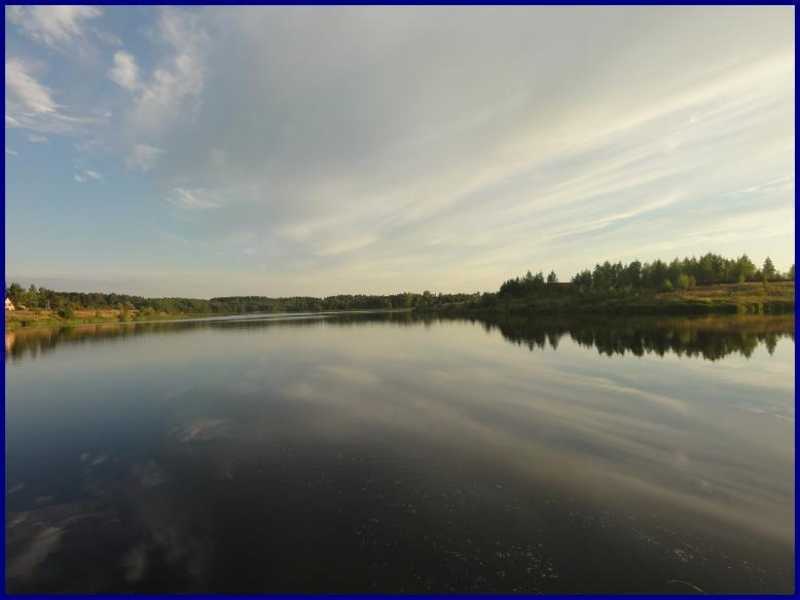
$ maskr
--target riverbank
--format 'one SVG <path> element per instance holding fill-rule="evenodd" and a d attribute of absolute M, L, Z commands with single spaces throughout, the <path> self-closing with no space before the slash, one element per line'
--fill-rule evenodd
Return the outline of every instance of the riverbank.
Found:
<path fill-rule="evenodd" d="M 699 286 L 690 290 L 658 293 L 643 291 L 627 294 L 579 293 L 568 288 L 552 293 L 520 298 L 509 298 L 494 294 L 484 294 L 479 300 L 448 304 L 435 307 L 418 307 L 416 311 L 453 315 L 543 314 L 554 315 L 578 315 L 601 314 L 623 316 L 650 315 L 755 314 L 785 314 L 794 312 L 794 281 L 779 281 L 766 283 L 719 284 L 707 286 Z"/>
<path fill-rule="evenodd" d="M 186 312 L 162 312 L 110 309 L 96 310 L 83 309 L 75 310 L 70 318 L 62 317 L 52 311 L 43 310 L 37 311 L 6 311 L 5 316 L 5 332 L 37 330 L 56 330 L 83 326 L 121 324 L 136 324 L 140 325 L 173 321 L 216 320 L 257 317 L 261 315 L 275 317 L 282 315 L 290 315 L 294 317 L 305 315 L 321 316 L 334 314 L 338 315 L 381 314 L 391 314 L 410 313 L 411 309 L 356 309 L 336 311 L 301 311 L 267 312 L 262 311 L 226 313 Z"/>
<path fill-rule="evenodd" d="M 5 312 L 5 331 L 14 331 L 20 329 L 73 327 L 81 325 L 134 322 L 196 318 L 212 316 L 212 313 L 173 313 L 115 309 L 84 309 L 74 310 L 70 316 L 63 316 L 54 311 L 42 309 L 43 310 L 18 310 Z"/>
<path fill-rule="evenodd" d="M 538 295 L 516 298 L 494 294 L 472 295 L 468 300 L 417 305 L 413 310 L 420 314 L 438 314 L 455 316 L 520 314 L 577 315 L 603 314 L 616 316 L 734 314 L 785 314 L 794 312 L 794 281 L 776 281 L 767 283 L 720 284 L 696 287 L 686 291 L 660 292 L 640 291 L 628 294 L 577 293 L 570 284 L 560 284 L 557 290 Z M 26 328 L 54 328 L 93 324 L 189 319 L 234 314 L 251 314 L 270 311 L 247 311 L 234 313 L 138 310 L 134 309 L 77 309 L 66 315 L 43 309 L 5 311 L 5 332 Z"/>

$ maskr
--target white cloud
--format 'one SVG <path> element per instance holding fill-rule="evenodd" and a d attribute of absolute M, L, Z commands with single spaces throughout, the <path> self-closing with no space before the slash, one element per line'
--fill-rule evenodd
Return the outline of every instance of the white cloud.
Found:
<path fill-rule="evenodd" d="M 82 170 L 82 171 L 74 175 L 74 180 L 79 183 L 85 183 L 93 181 L 98 181 L 103 178 L 101 174 L 95 171 L 91 170 Z"/>
<path fill-rule="evenodd" d="M 191 210 L 207 210 L 221 207 L 219 203 L 209 198 L 207 190 L 199 189 L 190 190 L 183 188 L 174 188 L 171 196 L 167 197 L 167 201 L 174 206 L 179 208 Z"/>
<path fill-rule="evenodd" d="M 397 289 L 496 289 L 502 280 L 525 271 L 554 268 L 563 281 L 587 264 L 585 248 L 592 248 L 592 260 L 645 260 L 710 251 L 771 255 L 783 269 L 792 262 L 792 222 L 781 218 L 793 205 L 794 32 L 790 8 L 778 7 L 525 7 L 450 9 L 435 7 L 336 7 L 332 9 L 268 7 L 150 8 L 136 13 L 151 45 L 131 53 L 112 47 L 93 73 L 110 79 L 129 93 L 113 94 L 120 130 L 95 128 L 75 146 L 99 152 L 125 151 L 127 168 L 142 172 L 176 209 L 168 212 L 194 244 L 199 238 L 236 259 L 255 248 L 282 293 L 324 293 Z M 74 86 L 81 94 L 67 95 L 68 71 L 52 77 L 26 62 L 23 77 L 7 85 L 6 127 L 76 127 L 63 119 L 73 98 L 92 101 L 93 86 Z M 739 228 L 723 235 L 716 226 L 733 213 L 759 224 L 759 234 L 780 233 L 767 247 Z M 229 235 L 245 228 L 256 232 L 256 239 L 228 244 Z M 235 275 L 243 293 L 250 274 Z"/>
<path fill-rule="evenodd" d="M 126 164 L 129 169 L 138 170 L 145 172 L 149 171 L 154 167 L 158 160 L 164 153 L 163 149 L 145 144 L 136 144 L 126 160 Z"/>
<path fill-rule="evenodd" d="M 371 234 L 365 234 L 349 239 L 338 240 L 332 243 L 323 246 L 316 252 L 320 256 L 333 256 L 356 251 L 366 247 L 378 241 L 378 237 Z"/>
<path fill-rule="evenodd" d="M 18 152 L 15 151 L 7 147 L 5 149 L 5 154 L 8 156 L 18 156 Z"/>
<path fill-rule="evenodd" d="M 27 36 L 36 41 L 51 47 L 62 47 L 85 36 L 84 26 L 86 22 L 100 16 L 102 12 L 99 8 L 91 6 L 72 6 L 42 5 L 40 6 L 8 6 L 6 12 L 8 20 L 19 27 Z"/>
<path fill-rule="evenodd" d="M 34 78 L 34 68 L 19 58 L 12 57 L 5 60 L 5 100 L 6 106 L 5 123 L 6 127 L 28 129 L 42 133 L 65 134 L 81 132 L 90 126 L 108 121 L 109 115 L 86 116 L 73 114 L 55 100 L 52 89 Z"/>
<path fill-rule="evenodd" d="M 202 50 L 208 39 L 196 16 L 189 12 L 163 9 L 159 19 L 159 32 L 161 40 L 171 48 L 171 52 L 154 71 L 149 79 L 141 83 L 132 116 L 134 129 L 158 132 L 184 112 L 186 102 L 199 96 L 204 86 L 206 69 L 202 56 Z"/>
<path fill-rule="evenodd" d="M 48 141 L 48 137 L 37 134 L 31 134 L 28 136 L 28 140 L 30 143 L 39 144 L 47 143 Z"/>
<path fill-rule="evenodd" d="M 59 108 L 52 96 L 51 90 L 46 86 L 38 82 L 29 72 L 21 60 L 14 58 L 10 58 L 5 61 L 5 83 L 6 87 L 7 103 L 11 103 L 13 108 L 20 110 L 21 112 L 38 114 L 43 113 L 54 113 Z M 11 116 L 12 120 L 16 121 L 15 117 Z"/>
<path fill-rule="evenodd" d="M 123 51 L 117 51 L 114 55 L 114 65 L 108 74 L 109 78 L 120 86 L 131 91 L 139 87 L 139 70 L 134 56 L 127 52 Z"/>

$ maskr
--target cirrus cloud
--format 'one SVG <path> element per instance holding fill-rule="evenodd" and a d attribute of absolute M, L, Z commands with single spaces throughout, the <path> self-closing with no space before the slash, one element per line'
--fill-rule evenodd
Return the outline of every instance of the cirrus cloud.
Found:
<path fill-rule="evenodd" d="M 6 14 L 9 21 L 17 26 L 30 38 L 45 45 L 56 48 L 61 47 L 85 36 L 85 26 L 88 21 L 99 17 L 102 13 L 101 9 L 93 6 L 87 6 L 45 5 L 46 6 L 10 6 L 6 8 Z"/>

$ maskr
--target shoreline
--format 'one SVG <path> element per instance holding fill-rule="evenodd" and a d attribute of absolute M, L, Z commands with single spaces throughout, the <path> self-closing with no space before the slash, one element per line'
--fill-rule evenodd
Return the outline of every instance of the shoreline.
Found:
<path fill-rule="evenodd" d="M 5 332 L 21 330 L 50 329 L 68 327 L 75 327 L 84 325 L 119 324 L 130 324 L 199 318 L 211 316 L 217 316 L 212 314 L 186 313 L 163 315 L 149 315 L 145 318 L 131 318 L 122 320 L 117 316 L 94 317 L 65 319 L 54 315 L 48 315 L 41 317 L 24 315 L 21 319 L 14 313 L 5 313 L 4 328 Z"/>
<path fill-rule="evenodd" d="M 582 294 L 571 292 L 564 294 L 546 294 L 524 298 L 513 298 L 484 295 L 480 300 L 427 307 L 417 307 L 415 311 L 428 314 L 443 314 L 455 316 L 546 315 L 565 317 L 583 317 L 593 315 L 621 317 L 650 316 L 737 315 L 778 315 L 793 314 L 795 306 L 794 282 L 774 282 L 767 284 L 723 284 L 699 287 L 683 292 L 646 293 L 623 295 Z"/>
<path fill-rule="evenodd" d="M 222 320 L 234 320 L 238 317 L 243 319 L 263 317 L 276 317 L 284 315 L 290 317 L 345 314 L 376 313 L 386 314 L 412 312 L 410 309 L 351 309 L 335 311 L 289 311 L 269 313 L 263 311 L 247 313 L 181 313 L 154 315 L 147 315 L 143 318 L 132 318 L 121 320 L 116 316 L 65 319 L 55 316 L 43 318 L 13 318 L 9 320 L 9 313 L 5 314 L 4 332 L 47 330 L 78 327 L 92 325 L 132 325 L 154 323 L 164 323 L 188 321 Z"/>
<path fill-rule="evenodd" d="M 113 309 L 77 309 L 71 317 L 61 317 L 53 310 L 28 310 L 6 311 L 4 315 L 4 331 L 74 327 L 84 325 L 142 323 L 214 318 L 302 314 L 319 315 L 336 313 L 381 312 L 410 312 L 421 315 L 463 316 L 486 317 L 538 315 L 580 318 L 593 315 L 620 317 L 653 316 L 732 315 L 780 315 L 793 314 L 795 307 L 795 285 L 791 280 L 767 283 L 717 284 L 675 292 L 638 292 L 623 294 L 591 292 L 581 293 L 569 288 L 521 297 L 511 297 L 492 293 L 476 294 L 469 299 L 455 302 L 421 304 L 406 308 L 358 308 L 320 311 L 302 310 L 235 312 L 160 312 Z"/>

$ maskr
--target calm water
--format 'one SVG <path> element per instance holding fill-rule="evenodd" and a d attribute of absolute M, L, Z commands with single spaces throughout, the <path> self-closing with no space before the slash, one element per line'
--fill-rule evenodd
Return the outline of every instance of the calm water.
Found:
<path fill-rule="evenodd" d="M 794 318 L 672 320 L 608 322 L 416 320 L 407 315 L 326 315 L 79 328 L 52 334 L 6 334 L 6 424 L 7 458 L 6 571 L 9 591 L 273 591 L 788 592 L 794 587 Z"/>

